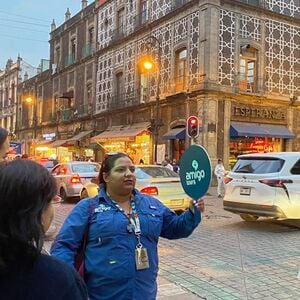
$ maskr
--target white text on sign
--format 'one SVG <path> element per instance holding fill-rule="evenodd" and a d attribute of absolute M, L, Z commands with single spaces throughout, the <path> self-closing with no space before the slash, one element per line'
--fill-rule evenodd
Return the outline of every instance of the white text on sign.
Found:
<path fill-rule="evenodd" d="M 196 170 L 198 171 L 194 171 L 188 172 L 186 174 L 186 184 L 189 185 L 194 185 L 196 184 L 196 180 L 200 181 L 199 182 L 204 178 L 205 178 L 205 171 L 203 170 Z"/>

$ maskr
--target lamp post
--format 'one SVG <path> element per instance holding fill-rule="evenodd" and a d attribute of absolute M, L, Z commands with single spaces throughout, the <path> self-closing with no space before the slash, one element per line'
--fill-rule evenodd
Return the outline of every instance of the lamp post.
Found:
<path fill-rule="evenodd" d="M 156 82 L 156 100 L 155 113 L 155 117 L 152 121 L 151 124 L 154 130 L 153 129 L 154 139 L 154 161 L 157 162 L 157 149 L 158 145 L 159 129 L 162 126 L 161 121 L 159 118 L 160 106 L 160 93 L 161 73 L 160 75 L 161 69 L 161 60 L 162 50 L 160 41 L 154 36 L 149 36 L 148 39 L 148 44 L 151 45 L 156 44 L 157 46 L 157 65 L 156 69 L 157 73 Z M 154 65 L 153 59 L 146 58 L 143 62 L 143 67 L 146 71 L 150 71 L 154 69 Z"/>
<path fill-rule="evenodd" d="M 25 98 L 25 102 L 29 105 L 32 105 L 32 118 L 33 124 L 32 122 L 33 128 L 33 138 L 36 139 L 36 134 L 37 120 L 37 116 L 36 116 L 37 114 L 36 101 L 35 97 L 27 96 L 29 97 Z"/>

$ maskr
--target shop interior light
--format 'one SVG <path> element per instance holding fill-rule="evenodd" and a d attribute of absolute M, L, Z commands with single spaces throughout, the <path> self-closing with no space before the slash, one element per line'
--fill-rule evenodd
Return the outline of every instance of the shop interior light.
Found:
<path fill-rule="evenodd" d="M 49 149 L 49 147 L 36 147 L 36 150 L 39 151 L 48 151 Z"/>

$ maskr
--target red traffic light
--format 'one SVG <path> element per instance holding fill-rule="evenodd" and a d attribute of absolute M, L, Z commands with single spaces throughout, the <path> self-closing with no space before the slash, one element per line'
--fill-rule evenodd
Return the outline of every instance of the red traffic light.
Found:
<path fill-rule="evenodd" d="M 195 116 L 191 116 L 187 119 L 186 132 L 187 130 L 187 135 L 191 138 L 196 138 L 199 134 L 199 119 Z"/>

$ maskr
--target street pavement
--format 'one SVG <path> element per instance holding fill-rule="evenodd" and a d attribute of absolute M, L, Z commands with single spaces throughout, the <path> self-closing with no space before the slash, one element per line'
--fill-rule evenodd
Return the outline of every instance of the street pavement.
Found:
<path fill-rule="evenodd" d="M 263 300 L 279 299 L 300 300 L 300 224 L 296 222 L 281 222 L 264 219 L 249 223 L 243 221 L 236 215 L 226 212 L 222 208 L 222 200 L 216 197 L 216 191 L 213 186 L 205 198 L 205 205 L 206 209 L 201 224 L 189 238 L 171 241 L 164 239 L 160 239 L 159 248 L 160 267 L 158 281 L 158 300 L 194 300 L 198 299 L 215 300 Z M 58 228 L 73 205 L 65 204 L 58 208 L 55 222 Z M 47 241 L 45 247 L 50 248 L 51 241 Z"/>

